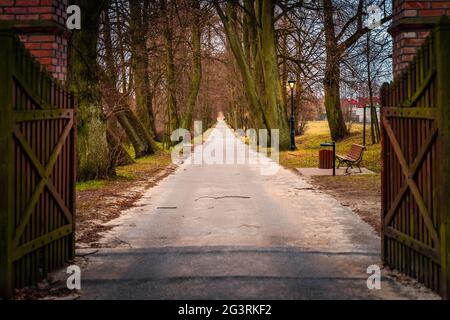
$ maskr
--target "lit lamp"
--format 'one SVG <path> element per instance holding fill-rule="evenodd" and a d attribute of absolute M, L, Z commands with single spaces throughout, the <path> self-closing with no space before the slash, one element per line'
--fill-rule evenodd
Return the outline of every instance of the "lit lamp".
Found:
<path fill-rule="evenodd" d="M 296 84 L 296 80 L 292 79 L 291 79 L 289 80 L 288 81 L 288 85 L 290 89 L 291 93 L 291 108 L 290 127 L 290 148 L 292 151 L 296 150 L 295 137 L 295 125 L 294 106 L 294 91 Z"/>

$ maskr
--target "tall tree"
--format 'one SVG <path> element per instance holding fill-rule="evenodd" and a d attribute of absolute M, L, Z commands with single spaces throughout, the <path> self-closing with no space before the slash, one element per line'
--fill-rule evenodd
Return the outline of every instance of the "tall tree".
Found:
<path fill-rule="evenodd" d="M 323 0 L 323 14 L 326 43 L 325 41 L 326 61 L 324 85 L 325 103 L 330 130 L 331 135 L 334 140 L 339 140 L 345 137 L 348 133 L 342 113 L 340 102 L 341 98 L 340 93 L 341 71 L 341 64 L 348 50 L 365 34 L 370 31 L 369 27 L 364 25 L 363 19 L 365 15 L 364 6 L 375 1 L 358 0 L 356 7 L 355 13 L 347 19 L 337 14 L 337 9 L 335 5 L 336 0 Z M 336 27 L 336 19 L 345 20 L 341 25 L 340 31 L 337 34 Z M 383 24 L 390 20 L 391 16 L 387 15 L 386 13 L 378 23 Z M 347 7 L 339 10 L 351 11 L 354 6 Z M 384 5 L 385 0 L 380 1 Z"/>
<path fill-rule="evenodd" d="M 119 66 L 116 65 L 114 58 L 114 48 L 112 42 L 110 20 L 108 11 L 106 12 L 103 23 L 104 64 L 105 68 L 102 73 L 102 77 L 99 79 L 102 86 L 103 94 L 103 99 L 108 107 L 111 115 L 115 116 L 132 144 L 135 151 L 136 158 L 142 157 L 154 153 L 158 148 L 151 135 L 149 130 L 130 108 L 129 91 L 120 93 L 118 82 Z M 124 48 L 116 48 L 119 52 L 124 50 Z M 140 90 L 134 89 L 135 93 Z"/>
<path fill-rule="evenodd" d="M 366 48 L 367 70 L 367 82 L 369 97 L 371 120 L 371 130 L 372 144 L 380 143 L 381 136 L 377 114 L 375 107 L 374 100 L 374 95 L 372 75 L 371 48 L 371 34 L 369 31 L 367 34 Z"/>
<path fill-rule="evenodd" d="M 189 0 L 192 11 L 193 18 L 192 23 L 191 44 L 193 49 L 192 68 L 193 69 L 189 95 L 187 102 L 187 107 L 183 118 L 181 127 L 191 131 L 194 108 L 196 104 L 201 82 L 202 76 L 202 68 L 201 45 L 201 35 L 202 33 L 200 24 L 201 14 L 200 0 Z"/>
<path fill-rule="evenodd" d="M 136 0 L 129 0 L 130 16 L 130 32 L 131 62 L 135 93 L 136 106 L 137 114 L 147 130 L 154 136 L 153 128 L 155 119 L 154 119 L 149 71 L 149 59 L 147 50 L 148 32 L 150 17 L 149 13 L 151 4 L 149 0 L 138 1 Z"/>
<path fill-rule="evenodd" d="M 160 4 L 161 14 L 163 18 L 163 31 L 165 55 L 165 74 L 166 96 L 166 101 L 167 105 L 166 112 L 166 120 L 167 124 L 165 130 L 166 137 L 170 135 L 173 131 L 177 129 L 179 125 L 179 121 L 177 109 L 176 85 L 174 57 L 173 38 L 173 11 L 171 6 L 169 9 L 168 0 L 160 0 Z"/>
<path fill-rule="evenodd" d="M 340 69 L 341 53 L 339 49 L 338 38 L 336 37 L 334 17 L 335 13 L 332 0 L 324 0 L 323 8 L 324 12 L 324 26 L 326 42 L 325 41 L 326 57 L 326 62 L 324 84 L 324 100 L 331 136 L 333 140 L 340 140 L 348 134 L 341 107 L 340 90 Z"/>
<path fill-rule="evenodd" d="M 260 128 L 280 130 L 280 149 L 288 149 L 290 145 L 288 125 L 285 106 L 283 102 L 276 46 L 274 20 L 274 2 L 270 0 L 258 0 L 245 2 L 250 10 L 244 10 L 243 14 L 248 15 L 247 26 L 248 44 L 250 49 L 243 48 L 241 42 L 237 9 L 241 7 L 238 0 L 227 1 L 224 10 L 217 0 L 213 2 L 222 21 L 229 45 L 233 53 L 240 71 L 251 112 L 256 124 Z M 248 58 L 251 53 L 255 60 Z"/>
<path fill-rule="evenodd" d="M 101 95 L 99 85 L 99 67 L 97 63 L 98 53 L 97 49 L 99 29 L 99 21 L 100 15 L 107 3 L 107 1 L 78 0 L 73 3 L 81 7 L 82 16 L 82 29 L 74 33 L 70 45 L 70 58 L 69 87 L 75 93 L 78 102 L 77 123 L 77 179 L 82 180 L 92 179 L 104 177 L 114 172 L 114 168 L 110 168 L 110 158 L 106 132 L 106 123 L 101 104 Z"/>

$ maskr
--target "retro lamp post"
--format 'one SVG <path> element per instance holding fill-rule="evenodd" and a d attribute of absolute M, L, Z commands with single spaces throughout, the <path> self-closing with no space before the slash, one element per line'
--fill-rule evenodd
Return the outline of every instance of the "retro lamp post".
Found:
<path fill-rule="evenodd" d="M 296 84 L 296 80 L 292 79 L 288 80 L 288 82 L 291 93 L 291 108 L 290 127 L 290 148 L 292 151 L 296 150 L 295 137 L 295 125 L 294 106 L 294 91 Z"/>

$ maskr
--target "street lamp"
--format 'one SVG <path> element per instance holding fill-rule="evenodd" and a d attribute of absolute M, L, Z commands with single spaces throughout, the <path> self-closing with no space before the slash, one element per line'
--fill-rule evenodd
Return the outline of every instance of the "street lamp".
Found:
<path fill-rule="evenodd" d="M 290 148 L 292 151 L 296 150 L 295 137 L 295 125 L 294 106 L 294 91 L 296 84 L 296 80 L 292 79 L 290 79 L 289 81 L 288 79 L 288 84 L 291 91 L 291 108 L 290 127 Z"/>

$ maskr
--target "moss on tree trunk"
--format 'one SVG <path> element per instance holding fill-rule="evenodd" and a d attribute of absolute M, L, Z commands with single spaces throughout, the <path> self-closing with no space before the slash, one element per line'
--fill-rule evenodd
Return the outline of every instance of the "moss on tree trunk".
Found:
<path fill-rule="evenodd" d="M 331 136 L 333 140 L 338 141 L 342 139 L 348 135 L 341 107 L 340 98 L 340 73 L 341 51 L 335 34 L 334 13 L 333 3 L 332 0 L 324 0 L 324 18 L 325 36 L 326 40 L 325 44 L 326 56 L 326 66 L 324 84 L 325 105 Z"/>
<path fill-rule="evenodd" d="M 151 91 L 150 88 L 149 65 L 149 61 L 147 49 L 147 45 L 149 22 L 149 0 L 142 1 L 142 6 L 140 1 L 131 0 L 133 1 L 129 1 L 130 13 L 131 55 L 132 53 L 131 64 L 133 75 L 136 103 L 136 108 L 137 114 L 143 125 L 150 133 L 153 138 L 155 133 L 153 131 L 155 118 L 153 112 Z"/>
<path fill-rule="evenodd" d="M 187 102 L 187 107 L 183 118 L 181 127 L 187 130 L 191 131 L 192 127 L 192 123 L 194 108 L 196 104 L 201 82 L 202 76 L 201 44 L 200 12 L 200 4 L 199 0 L 190 0 L 193 15 L 192 30 L 192 34 L 191 39 L 193 50 L 193 72 L 189 94 Z"/>
<path fill-rule="evenodd" d="M 147 121 L 147 126 L 137 117 L 131 109 L 125 92 L 121 93 L 117 88 L 117 75 L 120 71 L 114 60 L 114 51 L 111 38 L 111 29 L 109 15 L 104 16 L 103 38 L 105 49 L 105 58 L 106 69 L 101 79 L 102 89 L 106 93 L 103 98 L 112 113 L 116 118 L 134 147 L 136 159 L 148 155 L 153 154 L 158 148 L 150 131 L 150 126 Z M 141 63 L 144 58 L 142 54 L 138 54 L 139 59 L 135 56 L 133 66 L 135 74 L 133 83 L 135 87 L 137 110 L 144 108 L 141 112 L 147 116 L 147 103 L 149 99 L 149 87 L 140 82 L 143 74 L 146 75 L 148 70 Z M 136 50 L 144 50 L 140 44 L 139 49 L 133 48 Z M 123 48 L 118 48 L 119 51 L 123 51 Z M 149 119 L 144 117 L 144 121 Z M 133 6 L 129 6 L 134 7 L 135 3 L 133 1 Z M 137 77 L 136 73 L 140 74 Z"/>
<path fill-rule="evenodd" d="M 244 18 L 244 49 L 237 29 L 238 21 L 236 8 L 240 6 L 237 1 L 228 1 L 224 12 L 219 3 L 215 1 L 215 6 L 224 26 L 229 45 L 235 58 L 241 74 L 245 91 L 251 111 L 252 119 L 258 128 L 264 128 L 268 130 L 279 129 L 280 149 L 285 150 L 290 147 L 289 130 L 285 106 L 283 101 L 275 39 L 274 16 L 274 4 L 272 0 L 258 0 L 254 1 L 245 1 L 244 5 L 246 9 L 244 15 L 249 14 L 253 17 Z"/>
<path fill-rule="evenodd" d="M 74 3 L 80 6 L 82 14 L 83 28 L 79 31 L 74 33 L 70 46 L 69 83 L 69 87 L 75 94 L 78 102 L 77 123 L 77 180 L 84 180 L 93 179 L 107 176 L 115 171 L 110 166 L 110 158 L 106 132 L 106 123 L 101 106 L 101 95 L 99 89 L 99 84 L 97 58 L 97 44 L 99 25 L 98 16 L 103 9 L 104 1 L 79 0 Z"/>
<path fill-rule="evenodd" d="M 176 85 L 175 74 L 174 54 L 173 49 L 173 34 L 172 29 L 173 25 L 172 20 L 172 11 L 167 6 L 167 0 L 160 0 L 161 11 L 165 18 L 164 30 L 163 31 L 165 54 L 165 70 L 167 103 L 166 108 L 167 116 L 166 120 L 168 123 L 165 134 L 169 136 L 175 130 L 179 128 L 179 122 L 177 110 Z"/>
<path fill-rule="evenodd" d="M 332 69 L 327 71 L 327 75 L 324 81 L 324 85 L 325 105 L 330 132 L 331 136 L 334 141 L 338 141 L 346 137 L 348 133 L 342 111 L 341 107 L 340 94 L 340 87 L 339 64 L 334 64 L 328 68 Z"/>

